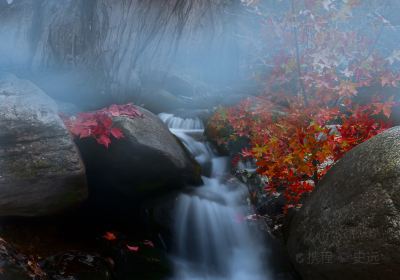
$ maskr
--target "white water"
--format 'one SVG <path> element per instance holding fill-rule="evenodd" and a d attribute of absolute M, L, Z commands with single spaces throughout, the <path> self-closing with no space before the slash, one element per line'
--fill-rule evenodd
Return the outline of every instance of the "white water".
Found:
<path fill-rule="evenodd" d="M 175 265 L 175 272 L 174 279 L 184 280 L 188 279 L 229 280 L 269 280 L 265 267 L 266 258 L 264 249 L 265 245 L 255 225 L 250 225 L 245 217 L 250 214 L 248 205 L 246 203 L 246 187 L 239 183 L 226 182 L 228 171 L 227 159 L 215 155 L 208 144 L 195 140 L 194 133 L 202 134 L 205 128 L 199 119 L 182 119 L 169 114 L 160 114 L 160 118 L 169 126 L 170 130 L 178 136 L 202 165 L 210 161 L 212 165 L 211 177 L 203 177 L 204 185 L 196 188 L 189 194 L 181 194 L 177 201 L 176 208 L 175 240 L 176 246 L 172 257 Z"/>
<path fill-rule="evenodd" d="M 195 140 L 192 135 L 202 135 L 204 131 L 204 126 L 201 120 L 197 118 L 195 119 L 183 119 L 170 114 L 165 113 L 161 113 L 159 116 L 161 120 L 167 124 L 171 132 L 175 134 L 183 143 L 199 163 L 203 165 L 212 160 L 212 151 L 209 145 L 203 143 Z"/>
<path fill-rule="evenodd" d="M 179 130 L 188 132 L 195 131 L 204 131 L 204 126 L 202 121 L 198 118 L 189 118 L 183 119 L 185 118 L 176 117 L 172 114 L 162 113 L 158 115 L 168 126 L 171 130 Z"/>

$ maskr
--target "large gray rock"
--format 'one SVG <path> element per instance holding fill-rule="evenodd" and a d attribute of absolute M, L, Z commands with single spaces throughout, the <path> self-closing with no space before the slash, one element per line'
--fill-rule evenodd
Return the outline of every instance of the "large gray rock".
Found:
<path fill-rule="evenodd" d="M 83 201 L 87 196 L 87 191 L 84 167 L 77 149 L 57 112 L 57 105 L 37 87 L 29 81 L 19 79 L 11 75 L 0 78 L 0 216 L 35 216 L 53 214 L 74 206 Z"/>
<path fill-rule="evenodd" d="M 145 90 L 142 92 L 140 97 L 136 103 L 140 105 L 150 111 L 156 114 L 164 112 L 171 112 L 180 108 L 184 108 L 188 106 L 188 102 L 181 97 L 176 96 L 165 90 L 161 89 L 155 89 L 157 90 L 149 91 Z"/>
<path fill-rule="evenodd" d="M 117 207 L 122 206 L 121 197 L 112 197 L 117 194 L 122 194 L 122 199 L 127 197 L 127 203 L 131 204 L 140 203 L 145 199 L 164 194 L 187 184 L 199 184 L 201 171 L 199 166 L 180 142 L 168 129 L 164 123 L 154 114 L 142 108 L 138 107 L 143 116 L 134 118 L 124 117 L 117 117 L 113 120 L 116 127 L 121 128 L 125 137 L 118 140 L 114 139 L 108 149 L 100 145 L 93 139 L 78 139 L 77 141 L 87 168 L 89 184 L 95 203 L 101 203 L 102 199 L 108 204 L 117 199 Z"/>
<path fill-rule="evenodd" d="M 95 102 L 96 107 L 103 107 L 112 102 L 136 101 L 135 96 L 141 91 L 141 75 L 147 76 L 155 70 L 163 72 L 182 73 L 190 72 L 193 77 L 205 76 L 220 81 L 228 73 L 234 72 L 239 60 L 238 56 L 232 53 L 237 43 L 233 31 L 234 25 L 225 24 L 223 8 L 229 4 L 224 0 L 194 0 L 190 1 L 176 0 L 157 1 L 125 0 L 72 0 L 68 1 L 46 0 L 40 1 L 22 0 L 14 1 L 10 6 L 3 0 L 0 3 L 0 54 L 0 67 L 10 71 L 16 69 L 25 73 L 34 73 L 32 79 L 52 97 L 62 98 L 69 102 L 83 104 L 90 109 Z M 181 81 L 172 81 L 175 89 L 186 91 L 190 86 Z M 171 88 L 166 89 L 174 94 Z"/>
<path fill-rule="evenodd" d="M 306 280 L 333 279 L 352 280 L 361 279 L 366 280 L 393 279 L 399 279 L 400 267 L 400 127 L 395 127 L 365 142 L 346 154 L 328 173 L 303 207 L 294 217 L 291 223 L 288 235 L 288 250 L 298 270 Z"/>

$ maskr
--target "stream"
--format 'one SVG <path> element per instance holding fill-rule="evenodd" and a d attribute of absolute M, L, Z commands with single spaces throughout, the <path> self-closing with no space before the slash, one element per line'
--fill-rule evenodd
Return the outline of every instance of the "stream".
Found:
<path fill-rule="evenodd" d="M 251 221 L 251 208 L 247 200 L 248 193 L 246 186 L 235 180 L 229 180 L 229 165 L 228 158 L 219 156 L 213 152 L 211 145 L 203 140 L 204 126 L 200 119 L 183 119 L 170 114 L 163 113 L 158 116 L 167 124 L 171 132 L 175 134 L 203 167 L 203 186 L 194 188 L 190 193 L 180 195 L 176 203 L 174 232 L 175 246 L 171 257 L 174 265 L 174 279 L 199 279 L 222 280 L 228 279 L 239 280 L 266 280 L 273 279 L 269 276 L 266 263 L 267 257 L 266 245 L 256 221 Z"/>

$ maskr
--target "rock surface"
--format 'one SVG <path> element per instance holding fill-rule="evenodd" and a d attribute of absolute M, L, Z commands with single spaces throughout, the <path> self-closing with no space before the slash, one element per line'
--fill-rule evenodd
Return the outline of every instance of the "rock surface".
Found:
<path fill-rule="evenodd" d="M 19 79 L 11 75 L 0 78 L 0 209 L 0 216 L 38 216 L 56 213 L 75 206 L 87 198 L 87 192 L 85 170 L 78 151 L 57 112 L 57 105 L 37 87 L 29 81 Z"/>
<path fill-rule="evenodd" d="M 0 280 L 97 280 L 168 279 L 169 273 L 169 263 L 156 236 L 145 232 L 142 228 L 133 223 L 121 225 L 107 224 L 102 220 L 87 219 L 81 215 L 60 217 L 5 219 L 1 219 L 0 236 L 0 266 L 1 272 Z M 111 227 L 118 240 L 107 240 L 104 236 Z M 130 251 L 127 245 L 139 246 L 139 251 Z"/>
<path fill-rule="evenodd" d="M 4 1 L 0 1 L 0 52 L 5 55 L 0 56 L 0 68 L 5 67 L 6 70 L 17 69 L 24 73 L 33 72 L 31 79 L 54 98 L 63 98 L 68 102 L 84 104 L 85 108 L 96 109 L 111 103 L 133 101 L 140 92 L 142 85 L 141 79 L 151 75 L 155 70 L 176 73 L 190 72 L 193 77 L 203 76 L 209 80 L 221 80 L 228 72 L 232 73 L 240 59 L 231 53 L 237 48 L 236 36 L 226 36 L 233 33 L 233 25 L 224 24 L 222 8 L 228 4 L 223 0 L 193 0 L 189 2 L 180 0 L 156 1 L 126 0 L 79 0 L 63 1 L 45 0 L 41 1 L 19 0 L 9 5 Z M 164 88 L 168 91 L 188 91 L 192 86 L 180 80 L 173 82 L 174 88 Z M 194 70 L 193 64 L 202 65 Z M 210 29 L 214 33 L 210 39 Z"/>
<path fill-rule="evenodd" d="M 288 235 L 288 249 L 292 260 L 305 280 L 334 279 L 350 280 L 359 279 L 367 280 L 392 279 L 398 279 L 400 270 L 400 127 L 395 127 L 365 142 L 346 154 L 328 173 L 303 207 L 293 218 Z"/>
<path fill-rule="evenodd" d="M 200 180 L 200 168 L 183 146 L 160 119 L 149 111 L 139 107 L 144 117 L 131 118 L 127 117 L 114 117 L 114 124 L 123 130 L 124 138 L 113 141 L 108 149 L 98 144 L 92 139 L 79 139 L 77 142 L 86 165 L 90 188 L 94 196 L 93 200 L 100 204 L 103 198 L 109 204 L 113 195 L 118 194 L 127 199 L 127 203 L 134 204 L 150 197 L 161 195 L 186 184 L 198 184 Z M 121 207 L 120 202 L 116 206 Z"/>

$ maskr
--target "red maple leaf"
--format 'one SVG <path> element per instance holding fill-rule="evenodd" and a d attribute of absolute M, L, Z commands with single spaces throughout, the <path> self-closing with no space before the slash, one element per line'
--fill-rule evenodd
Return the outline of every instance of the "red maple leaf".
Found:
<path fill-rule="evenodd" d="M 74 117 L 67 118 L 62 116 L 63 119 L 66 126 L 72 135 L 81 138 L 93 137 L 99 144 L 108 148 L 111 143 L 111 136 L 116 139 L 120 139 L 124 137 L 122 130 L 120 128 L 114 127 L 113 118 L 114 117 L 124 116 L 130 118 L 143 117 L 142 113 L 132 104 L 128 104 L 124 105 L 111 105 L 110 107 L 92 112 L 81 113 Z"/>
<path fill-rule="evenodd" d="M 113 137 L 117 139 L 123 138 L 124 136 L 121 130 L 122 129 L 116 128 L 115 127 L 111 129 L 110 132 Z"/>
<path fill-rule="evenodd" d="M 103 238 L 109 241 L 113 241 L 117 240 L 117 238 L 115 234 L 116 233 L 110 232 L 106 232 L 103 236 Z"/>
<path fill-rule="evenodd" d="M 138 252 L 140 248 L 138 247 L 140 246 L 131 246 L 127 244 L 126 247 L 129 251 L 134 252 Z"/>
<path fill-rule="evenodd" d="M 107 149 L 111 143 L 111 139 L 107 135 L 103 134 L 96 138 L 97 142 L 101 145 L 105 146 Z"/>

